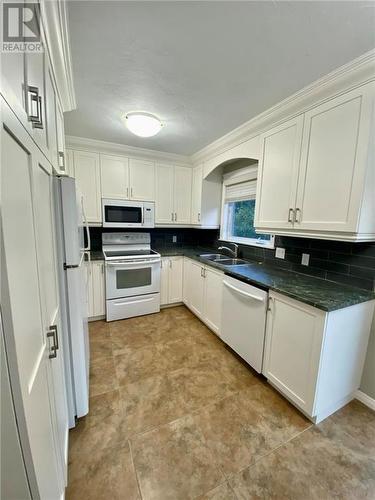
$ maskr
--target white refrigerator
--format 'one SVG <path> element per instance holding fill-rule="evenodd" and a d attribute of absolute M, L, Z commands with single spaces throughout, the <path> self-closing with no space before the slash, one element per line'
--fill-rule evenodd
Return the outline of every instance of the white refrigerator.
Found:
<path fill-rule="evenodd" d="M 57 246 L 59 273 L 59 286 L 61 310 L 62 332 L 62 340 L 64 344 L 65 360 L 65 366 L 69 419 L 69 428 L 75 427 L 75 419 L 87 415 L 89 408 L 89 351 L 87 293 L 86 273 L 84 266 L 85 253 L 90 250 L 90 236 L 83 209 L 82 197 L 76 187 L 74 179 L 69 177 L 54 177 Z M 87 244 L 84 243 L 84 230 L 87 235 Z"/>

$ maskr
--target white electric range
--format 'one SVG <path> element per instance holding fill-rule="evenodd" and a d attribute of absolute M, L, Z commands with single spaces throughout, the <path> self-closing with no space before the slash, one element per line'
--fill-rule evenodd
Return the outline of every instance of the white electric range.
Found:
<path fill-rule="evenodd" d="M 150 248 L 151 237 L 149 233 L 125 232 L 102 233 L 102 242 L 105 261 L 106 303 L 106 320 L 111 321 L 159 312 L 160 308 L 160 276 L 161 256 Z"/>

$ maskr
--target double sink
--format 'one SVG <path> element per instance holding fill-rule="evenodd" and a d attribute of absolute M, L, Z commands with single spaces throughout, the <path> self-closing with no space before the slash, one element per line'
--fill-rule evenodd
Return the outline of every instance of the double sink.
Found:
<path fill-rule="evenodd" d="M 249 264 L 245 260 L 237 258 L 231 258 L 225 255 L 221 254 L 200 254 L 199 257 L 207 260 L 224 266 L 241 265 L 245 265 Z"/>

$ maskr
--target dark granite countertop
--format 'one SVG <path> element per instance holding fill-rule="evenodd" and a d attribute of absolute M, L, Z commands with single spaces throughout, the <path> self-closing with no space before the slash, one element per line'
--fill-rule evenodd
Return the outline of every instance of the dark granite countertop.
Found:
<path fill-rule="evenodd" d="M 215 268 L 222 270 L 227 275 L 241 280 L 250 284 L 259 286 L 264 289 L 275 291 L 325 311 L 333 311 L 353 305 L 375 299 L 375 293 L 370 291 L 318 278 L 312 277 L 299 273 L 282 269 L 254 261 L 250 261 L 245 265 L 226 266 L 203 259 L 199 255 L 203 253 L 214 253 L 218 250 L 196 247 L 171 247 L 167 248 L 156 249 L 163 257 L 183 255 Z"/>

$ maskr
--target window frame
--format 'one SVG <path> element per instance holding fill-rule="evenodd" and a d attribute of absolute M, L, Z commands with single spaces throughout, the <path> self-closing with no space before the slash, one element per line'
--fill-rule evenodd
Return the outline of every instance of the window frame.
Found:
<path fill-rule="evenodd" d="M 254 239 L 256 238 L 230 237 L 224 237 L 224 231 L 225 197 L 226 187 L 233 184 L 236 184 L 248 181 L 257 181 L 258 167 L 251 166 L 251 167 L 242 168 L 223 176 L 222 197 L 221 209 L 220 240 L 221 241 L 249 246 L 272 249 L 275 249 L 275 235 L 271 234 L 269 241 Z"/>

